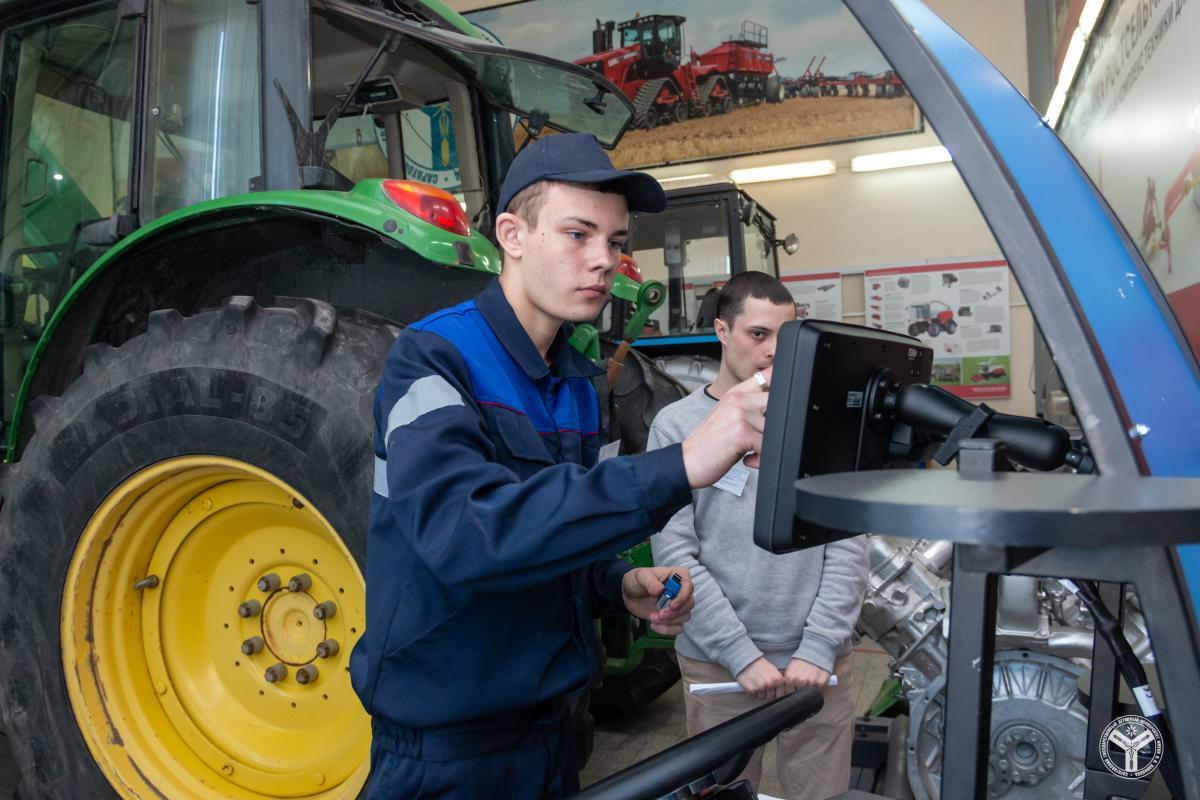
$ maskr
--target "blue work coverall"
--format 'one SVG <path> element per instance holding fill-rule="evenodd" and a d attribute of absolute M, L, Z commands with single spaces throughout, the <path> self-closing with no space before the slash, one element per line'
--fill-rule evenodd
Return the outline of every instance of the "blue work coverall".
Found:
<path fill-rule="evenodd" d="M 601 371 L 567 344 L 565 331 L 558 333 L 545 362 L 518 321 L 497 280 L 472 300 L 432 315 L 401 332 L 387 359 L 375 405 L 376 472 L 366 560 L 367 626 L 350 659 L 353 687 L 373 719 L 372 769 L 367 798 L 538 798 L 563 796 L 579 787 L 568 699 L 594 682 L 598 661 L 591 617 L 609 608 L 624 611 L 620 585 L 628 564 L 612 556 L 661 528 L 691 497 L 679 446 L 596 463 L 600 440 L 598 403 L 590 378 Z"/>

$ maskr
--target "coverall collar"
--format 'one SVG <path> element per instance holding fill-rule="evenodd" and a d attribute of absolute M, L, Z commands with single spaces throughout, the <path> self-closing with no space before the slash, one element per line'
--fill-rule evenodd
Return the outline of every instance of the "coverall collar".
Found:
<path fill-rule="evenodd" d="M 550 374 L 562 378 L 590 378 L 605 372 L 573 348 L 568 341 L 567 323 L 560 327 L 548 351 L 550 362 L 548 366 L 526 331 L 521 325 L 505 295 L 498 279 L 493 279 L 476 298 L 476 305 L 480 312 L 509 354 L 531 380 L 538 380 Z"/>

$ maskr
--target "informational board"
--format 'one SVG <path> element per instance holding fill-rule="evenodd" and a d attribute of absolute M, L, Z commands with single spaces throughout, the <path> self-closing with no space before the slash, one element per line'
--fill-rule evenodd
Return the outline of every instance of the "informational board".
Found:
<path fill-rule="evenodd" d="M 840 322 L 843 317 L 842 276 L 837 272 L 824 272 L 820 273 L 795 273 L 782 275 L 781 280 L 791 293 L 796 305 L 797 319 L 816 319 Z"/>
<path fill-rule="evenodd" d="M 1200 36 L 1200 3 L 1183 0 L 1108 0 L 1085 57 L 1057 132 L 1101 191 L 1141 251 L 1167 299 L 1194 352 L 1200 355 L 1200 95 L 1196 87 L 1196 44 Z"/>
<path fill-rule="evenodd" d="M 917 337 L 934 350 L 933 382 L 958 396 L 971 399 L 1006 397 L 1011 395 L 1011 354 L 1009 269 L 1005 260 L 976 261 L 912 265 L 869 270 L 864 271 L 865 322 L 867 326 Z"/>

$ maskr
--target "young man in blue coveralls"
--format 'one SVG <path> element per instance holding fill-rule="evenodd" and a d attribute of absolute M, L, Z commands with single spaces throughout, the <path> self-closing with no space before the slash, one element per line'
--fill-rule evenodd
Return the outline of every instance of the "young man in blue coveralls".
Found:
<path fill-rule="evenodd" d="M 633 613 L 666 635 L 678 633 L 690 615 L 693 590 L 685 569 L 675 566 L 635 569 L 611 555 L 642 541 L 691 500 L 691 490 L 718 481 L 737 460 L 760 449 L 767 395 L 760 380 L 734 387 L 686 441 L 650 453 L 596 461 L 600 444 L 598 402 L 589 379 L 602 371 L 568 345 L 564 323 L 594 320 L 609 294 L 627 232 L 629 210 L 660 212 L 666 199 L 656 180 L 642 173 L 617 171 L 592 136 L 566 133 L 540 139 L 517 155 L 501 187 L 495 235 L 504 254 L 502 275 L 472 300 L 434 314 L 402 331 L 386 361 L 375 406 L 376 481 L 371 510 L 367 562 L 367 629 L 351 657 L 352 684 L 374 721 L 368 798 L 557 798 L 579 788 L 568 697 L 586 690 L 597 675 L 592 615 L 611 610 Z M 684 576 L 681 592 L 664 610 L 655 605 L 670 572 Z"/>

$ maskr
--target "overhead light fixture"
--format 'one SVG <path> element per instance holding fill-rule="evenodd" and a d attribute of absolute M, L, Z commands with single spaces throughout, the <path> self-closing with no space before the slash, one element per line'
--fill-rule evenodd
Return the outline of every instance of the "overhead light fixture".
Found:
<path fill-rule="evenodd" d="M 1086 46 L 1104 8 L 1105 0 L 1087 0 L 1081 12 L 1077 26 L 1072 33 L 1057 79 L 1056 85 L 1046 110 L 1045 119 L 1052 129 L 1056 127 L 1066 102 L 1068 92 L 1073 82 L 1084 54 Z"/>
<path fill-rule="evenodd" d="M 664 178 L 657 178 L 659 183 L 663 184 L 708 178 L 713 177 L 713 173 L 698 173 L 694 174 L 668 177 Z"/>
<path fill-rule="evenodd" d="M 935 146 L 856 156 L 851 159 L 851 172 L 862 172 L 949 162 L 953 159 L 946 147 Z"/>
<path fill-rule="evenodd" d="M 735 183 L 744 184 L 795 179 L 830 175 L 836 173 L 836 166 L 835 161 L 828 159 L 800 162 L 761 167 L 734 170 L 730 172 L 730 177 Z"/>

